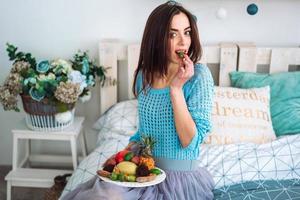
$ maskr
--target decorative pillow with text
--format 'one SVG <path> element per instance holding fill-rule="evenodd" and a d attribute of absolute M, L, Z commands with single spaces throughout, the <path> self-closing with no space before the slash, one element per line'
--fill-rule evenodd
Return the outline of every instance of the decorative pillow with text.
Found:
<path fill-rule="evenodd" d="M 270 94 L 270 109 L 272 120 L 273 126 L 276 136 L 280 136 L 292 134 L 299 134 L 300 130 L 300 71 L 286 72 L 279 72 L 275 73 L 267 74 L 248 72 L 234 72 L 236 71 L 230 73 L 230 78 L 232 87 L 243 88 L 258 88 L 268 86 L 270 86 L 271 93 Z"/>
<path fill-rule="evenodd" d="M 204 143 L 215 144 L 226 144 L 247 142 L 258 143 L 265 143 L 275 140 L 276 136 L 273 129 L 270 112 L 270 87 L 268 86 L 260 88 L 242 89 L 230 87 L 220 87 L 216 86 L 215 91 L 212 114 L 212 130 L 208 135 Z"/>

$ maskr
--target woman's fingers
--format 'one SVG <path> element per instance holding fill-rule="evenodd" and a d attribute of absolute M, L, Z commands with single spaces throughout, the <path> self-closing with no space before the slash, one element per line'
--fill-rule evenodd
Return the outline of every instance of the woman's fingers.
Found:
<path fill-rule="evenodd" d="M 189 56 L 186 54 L 185 53 L 183 60 L 184 61 L 188 63 L 193 63 Z"/>
<path fill-rule="evenodd" d="M 192 75 L 193 77 L 194 71 L 194 65 L 190 58 L 186 55 L 184 55 L 183 62 L 183 63 L 185 67 L 185 77 L 190 78 Z"/>

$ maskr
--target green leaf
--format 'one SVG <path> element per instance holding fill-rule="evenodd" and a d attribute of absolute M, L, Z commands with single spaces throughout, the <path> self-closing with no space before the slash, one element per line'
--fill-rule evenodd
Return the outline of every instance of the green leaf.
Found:
<path fill-rule="evenodd" d="M 43 87 L 39 87 L 37 90 L 39 94 L 39 95 L 43 96 L 47 93 L 46 92 Z"/>
<path fill-rule="evenodd" d="M 47 82 L 49 85 L 53 85 L 56 86 L 57 85 L 57 81 L 55 80 L 50 80 Z"/>
<path fill-rule="evenodd" d="M 68 111 L 68 109 L 67 105 L 61 102 L 57 102 L 57 105 L 56 105 L 59 112 L 64 112 Z"/>
<path fill-rule="evenodd" d="M 31 58 L 31 54 L 30 53 L 26 53 L 25 56 L 26 59 L 30 60 Z"/>
<path fill-rule="evenodd" d="M 64 75 L 61 77 L 61 81 L 66 82 L 67 82 L 68 78 L 68 77 Z"/>
<path fill-rule="evenodd" d="M 29 93 L 29 89 L 30 89 L 28 85 L 26 86 L 27 85 L 23 85 L 22 90 L 22 92 L 26 95 L 30 94 Z"/>
<path fill-rule="evenodd" d="M 7 47 L 6 51 L 8 52 L 8 57 L 9 55 L 10 60 L 14 60 L 16 58 L 15 53 L 17 49 L 16 47 L 8 43 L 7 44 L 6 43 Z"/>
<path fill-rule="evenodd" d="M 36 61 L 34 57 L 32 57 L 30 53 L 24 53 L 20 51 L 18 53 L 17 50 L 18 48 L 11 44 L 7 43 L 6 46 L 7 44 L 7 49 L 6 49 L 8 53 L 9 59 L 9 60 L 13 61 L 14 59 L 16 63 L 18 61 L 23 61 L 28 62 L 32 65 L 30 66 L 34 68 L 36 67 Z"/>
<path fill-rule="evenodd" d="M 19 59 L 23 59 L 21 58 L 25 56 L 23 52 L 18 52 L 16 55 L 16 57 Z"/>

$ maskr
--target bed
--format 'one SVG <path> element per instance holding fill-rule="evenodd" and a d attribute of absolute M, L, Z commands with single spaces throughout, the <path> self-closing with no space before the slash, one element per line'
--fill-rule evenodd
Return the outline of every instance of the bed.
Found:
<path fill-rule="evenodd" d="M 268 142 L 258 143 L 243 141 L 236 143 L 204 143 L 201 147 L 200 166 L 206 167 L 213 176 L 215 183 L 214 195 L 216 199 L 277 199 L 281 200 L 288 199 L 300 199 L 300 135 L 297 129 L 291 134 L 280 134 L 274 139 Z M 133 99 L 131 92 L 132 78 L 139 54 L 139 44 L 129 45 L 118 42 L 100 42 L 99 47 L 100 64 L 111 66 L 109 73 L 112 79 L 118 80 L 118 85 L 110 85 L 100 89 L 100 98 L 101 116 L 97 121 L 93 128 L 98 131 L 97 147 L 81 162 L 69 180 L 63 192 L 62 197 L 78 185 L 91 179 L 102 164 L 109 156 L 124 148 L 128 143 L 128 139 L 137 129 L 138 124 L 137 107 L 137 100 Z M 221 44 L 203 47 L 203 56 L 200 62 L 208 65 L 213 75 L 216 85 L 228 88 L 232 83 L 229 73 L 235 71 L 277 73 L 291 71 L 300 71 L 300 49 L 296 47 L 286 48 L 257 47 L 252 43 L 219 43 Z M 300 115 L 300 109 L 298 103 L 291 111 L 297 110 Z M 295 117 L 292 123 L 300 124 L 299 118 Z M 295 94 L 291 97 L 295 100 Z"/>

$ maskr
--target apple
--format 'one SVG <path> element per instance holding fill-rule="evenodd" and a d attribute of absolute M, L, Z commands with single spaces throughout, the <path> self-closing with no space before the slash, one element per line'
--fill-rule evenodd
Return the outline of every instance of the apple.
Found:
<path fill-rule="evenodd" d="M 122 161 L 124 162 L 120 162 L 116 167 L 121 171 L 119 172 L 130 175 L 135 175 L 137 167 L 137 165 L 135 163 L 127 161 Z"/>
<path fill-rule="evenodd" d="M 115 157 L 116 162 L 119 163 L 123 161 L 124 161 L 125 154 L 126 155 L 129 151 L 128 150 L 124 150 L 119 152 L 118 152 Z"/>

